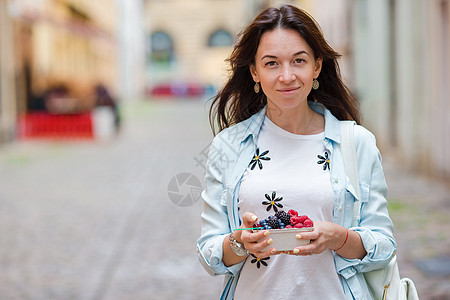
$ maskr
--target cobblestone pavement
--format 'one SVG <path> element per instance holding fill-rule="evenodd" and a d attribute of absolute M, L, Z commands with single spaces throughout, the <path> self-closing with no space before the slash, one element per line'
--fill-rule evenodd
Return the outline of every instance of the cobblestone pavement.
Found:
<path fill-rule="evenodd" d="M 168 197 L 169 182 L 178 174 L 189 173 L 203 182 L 205 151 L 212 138 L 207 121 L 206 110 L 202 101 L 139 102 L 124 107 L 124 125 L 119 135 L 111 141 L 25 141 L 0 146 L 0 299 L 216 299 L 223 279 L 210 277 L 199 264 L 195 251 L 195 241 L 200 233 L 200 202 L 186 203 Z M 385 166 L 388 183 L 391 188 L 391 211 L 396 225 L 401 273 L 416 280 L 422 299 L 450 299 L 449 277 L 429 275 L 421 271 L 417 262 L 426 258 L 450 257 L 449 247 L 450 223 L 448 215 L 450 208 L 449 191 L 441 184 L 427 181 L 398 169 L 393 160 L 385 159 Z M 178 193 L 184 195 L 189 192 L 184 185 Z"/>
<path fill-rule="evenodd" d="M 401 277 L 409 277 L 414 280 L 421 299 L 446 300 L 450 299 L 450 187 L 448 183 L 432 180 L 401 169 L 392 157 L 386 157 L 383 164 L 389 189 L 389 211 L 395 226 L 395 235 L 398 245 L 398 256 L 400 273 Z"/>

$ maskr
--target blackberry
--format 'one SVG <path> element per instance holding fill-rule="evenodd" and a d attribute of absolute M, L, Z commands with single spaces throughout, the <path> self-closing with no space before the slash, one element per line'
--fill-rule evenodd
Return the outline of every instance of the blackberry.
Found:
<path fill-rule="evenodd" d="M 281 215 L 285 213 L 285 211 L 284 210 L 280 210 L 274 214 L 275 216 L 279 218 Z"/>
<path fill-rule="evenodd" d="M 291 215 L 290 215 L 284 211 L 282 210 L 279 211 L 274 215 L 282 221 L 282 223 L 286 224 L 286 225 L 290 224 Z"/>
<path fill-rule="evenodd" d="M 273 229 L 278 229 L 280 227 L 279 223 L 279 219 L 275 216 L 269 219 L 271 220 L 268 221 L 268 225 Z"/>

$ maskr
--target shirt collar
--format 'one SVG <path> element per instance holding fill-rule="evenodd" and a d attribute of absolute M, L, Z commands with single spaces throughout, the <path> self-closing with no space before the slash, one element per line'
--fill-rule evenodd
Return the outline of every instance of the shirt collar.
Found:
<path fill-rule="evenodd" d="M 340 130 L 340 124 L 338 119 L 334 116 L 332 114 L 322 103 L 309 101 L 308 103 L 311 108 L 318 113 L 324 115 L 325 121 L 325 137 L 338 143 L 340 143 L 341 139 Z M 253 140 L 257 141 L 261 127 L 264 121 L 267 105 L 260 111 L 249 118 L 249 122 L 245 132 L 242 138 L 241 142 L 245 141 L 248 137 L 252 136 Z"/>
<path fill-rule="evenodd" d="M 267 107 L 267 105 L 266 105 L 258 112 L 251 117 L 249 118 L 249 122 L 242 138 L 241 142 L 245 141 L 248 137 L 252 136 L 252 137 L 255 142 L 258 138 L 261 127 L 264 120 Z"/>
<path fill-rule="evenodd" d="M 340 128 L 340 123 L 338 119 L 327 109 L 326 109 L 324 105 L 318 102 L 309 102 L 309 106 L 315 111 L 320 114 L 324 115 L 325 121 L 325 138 L 332 140 L 335 142 L 340 143 L 341 139 Z"/>

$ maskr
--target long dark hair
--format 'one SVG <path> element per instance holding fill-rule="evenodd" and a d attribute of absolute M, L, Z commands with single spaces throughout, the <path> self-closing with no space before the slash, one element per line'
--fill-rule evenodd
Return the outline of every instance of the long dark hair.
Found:
<path fill-rule="evenodd" d="M 263 11 L 255 18 L 251 24 L 240 33 L 238 41 L 235 45 L 231 55 L 228 59 L 231 69 L 231 75 L 228 81 L 213 99 L 209 115 L 209 119 L 212 130 L 215 135 L 215 127 L 218 126 L 219 131 L 248 118 L 263 108 L 267 102 L 266 96 L 262 92 L 256 94 L 253 90 L 254 82 L 249 68 L 254 62 L 255 56 L 263 33 L 279 28 L 296 30 L 314 51 L 315 59 L 323 58 L 322 68 L 318 79 L 320 86 L 317 90 L 312 89 L 308 97 L 308 101 L 317 101 L 323 104 L 338 120 L 354 120 L 360 124 L 360 115 L 357 99 L 345 85 L 342 80 L 337 59 L 341 56 L 331 48 L 325 40 L 317 23 L 308 13 L 291 5 L 283 5 L 280 9 L 274 8 L 269 8 Z"/>

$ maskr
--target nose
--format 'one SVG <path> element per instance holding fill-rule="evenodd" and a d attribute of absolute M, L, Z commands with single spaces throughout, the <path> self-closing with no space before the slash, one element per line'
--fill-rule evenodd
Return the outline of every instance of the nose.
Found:
<path fill-rule="evenodd" d="M 287 66 L 282 69 L 282 73 L 280 74 L 279 79 L 280 82 L 289 83 L 295 80 L 296 78 L 295 74 L 294 74 L 289 66 Z"/>

